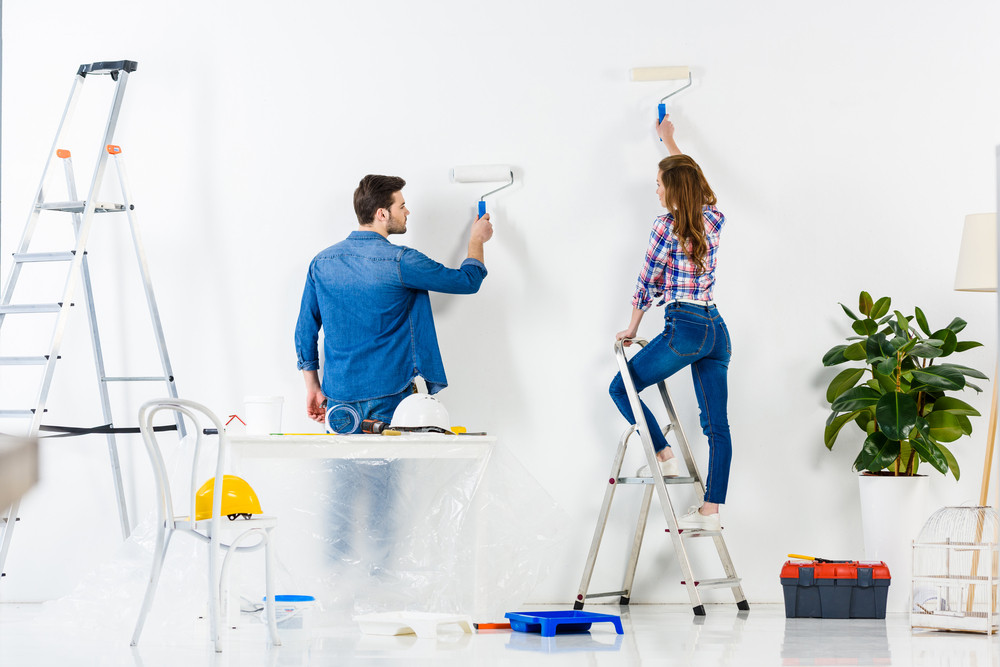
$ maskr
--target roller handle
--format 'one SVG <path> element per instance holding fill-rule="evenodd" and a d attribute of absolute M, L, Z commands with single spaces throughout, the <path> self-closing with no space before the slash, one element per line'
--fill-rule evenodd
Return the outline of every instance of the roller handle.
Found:
<path fill-rule="evenodd" d="M 658 106 L 658 123 L 662 123 L 663 120 L 666 114 L 666 107 L 665 103 L 660 103 Z M 660 138 L 661 143 L 663 138 Z"/>
<path fill-rule="evenodd" d="M 478 200 L 478 217 L 481 218 L 486 214 L 486 202 L 483 200 Z"/>

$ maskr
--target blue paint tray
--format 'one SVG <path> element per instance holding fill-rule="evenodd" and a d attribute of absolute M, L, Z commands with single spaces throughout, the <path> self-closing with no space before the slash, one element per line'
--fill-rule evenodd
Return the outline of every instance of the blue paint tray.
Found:
<path fill-rule="evenodd" d="M 508 612 L 504 617 L 510 620 L 512 630 L 526 633 L 540 632 L 541 636 L 548 637 L 554 636 L 558 633 L 580 633 L 589 631 L 593 622 L 612 622 L 618 635 L 624 634 L 620 617 L 612 615 L 582 611 L 570 610 L 568 611 L 547 611 L 516 613 Z"/>

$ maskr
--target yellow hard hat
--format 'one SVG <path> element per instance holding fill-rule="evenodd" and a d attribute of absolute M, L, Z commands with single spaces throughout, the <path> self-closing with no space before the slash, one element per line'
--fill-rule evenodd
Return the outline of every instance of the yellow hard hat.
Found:
<path fill-rule="evenodd" d="M 235 520 L 240 514 L 249 519 L 251 514 L 261 514 L 262 512 L 258 498 L 251 486 L 242 478 L 232 475 L 224 475 L 223 482 L 223 497 L 221 503 L 221 514 Z M 212 518 L 214 484 L 215 478 L 211 478 L 201 486 L 196 495 L 195 508 L 195 520 L 199 521 Z"/>

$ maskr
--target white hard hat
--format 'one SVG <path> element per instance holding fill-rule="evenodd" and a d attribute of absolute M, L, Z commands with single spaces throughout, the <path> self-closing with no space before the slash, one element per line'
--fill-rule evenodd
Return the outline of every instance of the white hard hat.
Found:
<path fill-rule="evenodd" d="M 392 416 L 391 425 L 401 427 L 416 427 L 433 426 L 448 430 L 451 425 L 448 412 L 441 402 L 429 394 L 415 393 L 405 398 L 400 402 Z"/>

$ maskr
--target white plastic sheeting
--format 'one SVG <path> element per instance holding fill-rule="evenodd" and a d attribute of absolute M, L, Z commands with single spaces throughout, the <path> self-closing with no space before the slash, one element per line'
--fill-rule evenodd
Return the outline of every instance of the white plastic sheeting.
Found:
<path fill-rule="evenodd" d="M 567 516 L 530 473 L 496 439 L 471 436 L 409 435 L 401 436 L 331 436 L 291 439 L 287 436 L 234 438 L 231 471 L 247 480 L 258 494 L 264 514 L 278 516 L 276 594 L 312 594 L 326 612 L 343 612 L 343 616 L 394 610 L 469 614 L 478 621 L 493 621 L 528 601 L 534 585 L 564 564 L 553 561 Z M 125 632 L 135 622 L 148 575 L 154 536 L 151 513 L 112 559 L 84 578 L 71 595 L 49 604 L 49 614 L 74 617 L 81 625 Z M 183 535 L 174 535 L 146 632 L 196 621 L 207 609 L 207 546 Z M 245 608 L 258 606 L 263 596 L 263 552 L 237 555 L 232 587 Z M 191 461 L 183 440 L 174 452 L 164 452 L 173 459 L 175 508 L 186 513 L 184 499 Z"/>

